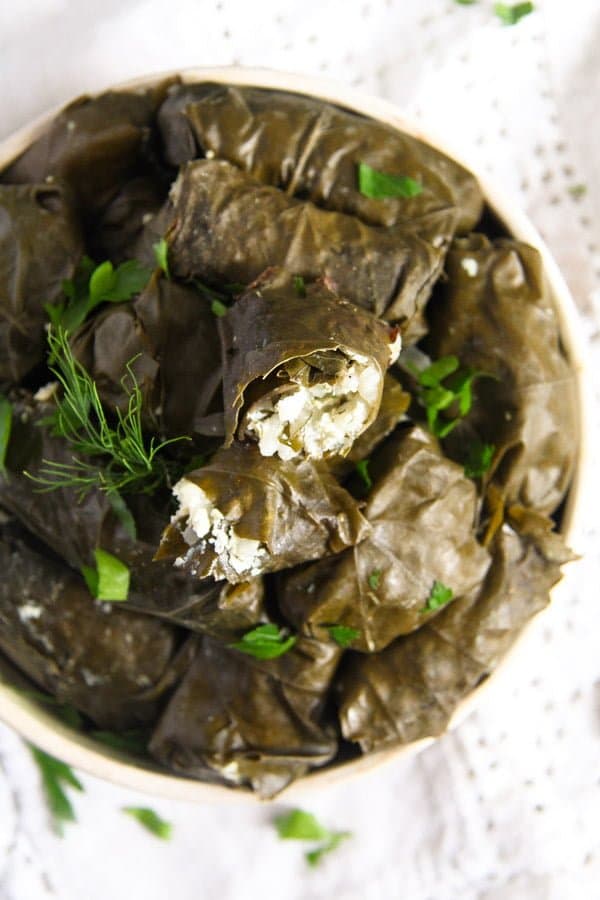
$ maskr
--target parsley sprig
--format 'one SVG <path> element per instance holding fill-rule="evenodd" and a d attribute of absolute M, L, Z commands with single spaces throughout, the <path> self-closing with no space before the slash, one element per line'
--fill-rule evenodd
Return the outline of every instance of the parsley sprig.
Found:
<path fill-rule="evenodd" d="M 92 596 L 99 600 L 111 602 L 127 601 L 130 581 L 130 572 L 128 567 L 115 556 L 100 548 L 96 548 L 94 552 L 96 567 L 82 566 L 82 573 Z"/>
<path fill-rule="evenodd" d="M 162 819 L 153 809 L 146 807 L 123 807 L 122 811 L 136 820 L 143 827 L 159 839 L 167 841 L 171 839 L 173 828 L 172 824 Z"/>
<path fill-rule="evenodd" d="M 295 636 L 287 637 L 285 631 L 280 629 L 276 624 L 268 624 L 260 625 L 243 635 L 240 641 L 229 645 L 231 648 L 259 659 L 272 659 L 281 656 L 293 647 L 297 640 Z"/>
<path fill-rule="evenodd" d="M 435 611 L 447 605 L 454 598 L 453 590 L 445 585 L 436 579 L 425 604 L 421 611 L 424 613 Z"/>
<path fill-rule="evenodd" d="M 469 367 L 461 367 L 458 358 L 452 354 L 441 358 L 420 370 L 413 366 L 408 366 L 416 379 L 418 388 L 417 395 L 420 402 L 425 409 L 429 429 L 438 438 L 445 438 L 469 412 L 472 405 L 472 390 L 474 382 L 481 377 L 492 377 L 483 372 Z"/>
<path fill-rule="evenodd" d="M 402 198 L 409 199 L 420 195 L 424 191 L 421 183 L 406 175 L 395 175 L 378 171 L 362 161 L 358 167 L 358 178 L 359 190 L 362 195 L 371 199 Z"/>
<path fill-rule="evenodd" d="M 73 279 L 64 281 L 62 286 L 65 300 L 58 304 L 46 304 L 45 309 L 52 325 L 55 329 L 60 328 L 67 333 L 71 333 L 82 324 L 93 309 L 103 302 L 121 303 L 143 290 L 152 273 L 137 260 L 129 260 L 115 268 L 110 261 L 105 261 L 97 266 L 89 257 L 84 256 Z"/>
<path fill-rule="evenodd" d="M 12 425 L 12 406 L 10 402 L 4 395 L 0 394 L 0 476 L 6 472 L 5 465 Z"/>
<path fill-rule="evenodd" d="M 277 817 L 274 822 L 279 838 L 283 840 L 294 840 L 322 842 L 319 846 L 305 853 L 305 858 L 308 864 L 315 867 L 320 863 L 324 855 L 334 850 L 345 840 L 352 836 L 351 832 L 345 831 L 334 832 L 319 823 L 314 815 L 298 808 L 288 813 Z"/>
<path fill-rule="evenodd" d="M 75 815 L 73 807 L 65 789 L 69 787 L 79 791 L 84 790 L 82 785 L 73 772 L 70 766 L 30 744 L 30 750 L 40 772 L 44 792 L 48 807 L 52 817 L 54 829 L 59 836 L 63 836 L 65 823 L 75 821 Z"/>
<path fill-rule="evenodd" d="M 95 486 L 108 493 L 126 491 L 149 492 L 168 479 L 168 466 L 161 453 L 167 445 L 188 438 L 178 437 L 157 443 L 154 437 L 147 441 L 143 434 L 141 417 L 143 397 L 131 367 L 132 359 L 126 366 L 127 373 L 122 382 L 128 398 L 126 413 L 116 410 L 116 425 L 110 426 L 100 400 L 96 384 L 86 370 L 73 356 L 65 329 L 50 328 L 48 342 L 53 363 L 51 370 L 62 386 L 63 397 L 56 409 L 43 423 L 52 427 L 52 434 L 68 441 L 74 454 L 70 463 L 44 459 L 37 475 L 28 475 L 45 491 L 66 487 L 74 487 L 82 497 Z"/>
<path fill-rule="evenodd" d="M 345 649 L 351 646 L 354 641 L 360 637 L 361 633 L 359 630 L 352 627 L 338 624 L 334 624 L 325 626 L 331 638 L 341 647 Z"/>

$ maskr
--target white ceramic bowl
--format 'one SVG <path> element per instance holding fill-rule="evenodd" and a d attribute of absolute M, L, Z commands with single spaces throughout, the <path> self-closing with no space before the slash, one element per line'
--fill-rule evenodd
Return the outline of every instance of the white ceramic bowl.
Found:
<path fill-rule="evenodd" d="M 574 302 L 556 264 L 537 231 L 515 202 L 454 151 L 449 141 L 419 127 L 404 118 L 393 104 L 364 94 L 342 84 L 323 79 L 259 69 L 225 67 L 191 69 L 178 73 L 185 82 L 211 81 L 286 90 L 319 98 L 382 121 L 437 147 L 463 164 L 477 175 L 487 202 L 513 236 L 537 248 L 542 257 L 546 276 L 558 313 L 563 344 L 577 376 L 580 446 L 574 479 L 564 508 L 561 530 L 570 546 L 577 550 L 582 511 L 582 487 L 587 481 L 585 474 L 589 461 L 585 425 L 592 418 L 585 412 L 592 409 L 587 387 L 584 343 Z M 70 729 L 44 708 L 13 689 L 10 683 L 22 681 L 14 667 L 0 657 L 0 718 L 28 741 L 77 768 L 120 785 L 169 798 L 205 802 L 254 797 L 250 792 L 232 790 L 166 773 L 150 762 L 142 762 Z M 289 786 L 285 793 L 286 799 L 310 789 L 317 789 L 402 756 L 416 753 L 436 739 L 429 738 L 318 770 Z M 59 110 L 54 109 L 0 143 L 0 171 L 40 135 Z M 488 679 L 462 702 L 453 715 L 448 728 L 455 728 L 473 708 L 483 703 Z M 177 73 L 167 72 L 141 78 L 119 85 L 117 89 L 143 88 Z M 525 633 L 515 644 L 493 677 L 495 683 L 524 644 Z M 569 578 L 569 563 L 562 582 L 552 591 L 555 603 Z M 537 627 L 543 612 L 525 632 Z"/>

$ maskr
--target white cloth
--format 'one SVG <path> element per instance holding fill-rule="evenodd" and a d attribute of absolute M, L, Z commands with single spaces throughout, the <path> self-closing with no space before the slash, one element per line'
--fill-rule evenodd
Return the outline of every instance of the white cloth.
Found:
<path fill-rule="evenodd" d="M 600 550 L 597 516 L 600 476 L 598 469 L 587 489 L 588 506 L 577 550 L 584 554 L 548 613 L 538 620 L 519 659 L 493 683 L 484 705 L 456 730 L 419 755 L 306 797 L 303 804 L 329 825 L 353 831 L 355 836 L 313 872 L 304 863 L 301 844 L 278 842 L 270 821 L 287 803 L 265 806 L 238 801 L 202 806 L 146 798 L 82 775 L 87 793 L 73 796 L 78 818 L 62 842 L 50 832 L 34 765 L 19 738 L 0 726 L 0 900 L 130 900 L 199 900 L 260 900 L 272 895 L 291 900 L 406 900 L 591 900 L 600 896 L 600 663 L 598 649 Z M 596 400 L 600 367 L 600 257 L 598 251 L 600 208 L 600 10 L 596 0 L 537 0 L 537 11 L 514 27 L 502 27 L 494 16 L 492 0 L 462 6 L 452 0 L 334 0 L 250 3 L 246 0 L 128 0 L 25 0 L 0 5 L 0 138 L 53 105 L 137 74 L 193 65 L 228 64 L 260 65 L 339 79 L 395 101 L 403 113 L 448 134 L 482 170 L 516 195 L 552 248 L 575 296 L 589 340 Z M 175 825 L 174 840 L 161 844 L 119 810 L 125 805 L 151 805 Z M 574 198 L 568 188 L 584 183 L 586 196 Z M 598 446 L 598 424 L 592 422 L 592 446 Z"/>

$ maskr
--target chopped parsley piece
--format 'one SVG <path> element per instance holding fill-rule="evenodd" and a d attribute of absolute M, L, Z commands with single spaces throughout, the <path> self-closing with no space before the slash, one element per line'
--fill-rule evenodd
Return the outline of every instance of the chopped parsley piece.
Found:
<path fill-rule="evenodd" d="M 110 505 L 113 511 L 121 523 L 126 533 L 132 540 L 136 540 L 137 536 L 137 529 L 134 517 L 126 503 L 117 491 L 113 490 L 108 493 L 107 498 Z"/>
<path fill-rule="evenodd" d="M 4 395 L 0 394 L 0 474 L 4 474 L 6 471 L 5 465 L 12 424 L 12 406 L 10 402 Z"/>
<path fill-rule="evenodd" d="M 478 1 L 476 0 L 455 0 L 456 3 L 462 5 L 472 5 Z"/>
<path fill-rule="evenodd" d="M 211 310 L 214 315 L 218 317 L 222 317 L 226 315 L 228 311 L 228 307 L 219 299 L 213 299 L 211 302 Z"/>
<path fill-rule="evenodd" d="M 86 566 L 82 566 L 82 573 L 92 596 L 99 600 L 114 602 L 126 601 L 128 596 L 130 579 L 130 572 L 128 567 L 116 557 L 100 548 L 96 548 L 94 552 L 96 563 L 96 569 Z"/>
<path fill-rule="evenodd" d="M 362 195 L 372 199 L 395 198 L 399 197 L 408 199 L 420 195 L 423 191 L 422 185 L 417 181 L 407 176 L 392 175 L 377 171 L 367 164 L 362 162 L 358 165 L 358 174 L 359 190 Z"/>
<path fill-rule="evenodd" d="M 167 279 L 170 279 L 170 274 L 168 262 L 168 246 L 164 237 L 157 242 L 153 244 L 153 250 L 157 265 L 163 272 Z"/>
<path fill-rule="evenodd" d="M 308 864 L 312 867 L 319 865 L 324 855 L 333 851 L 345 840 L 353 836 L 351 832 L 336 832 L 321 846 L 305 853 L 305 857 Z"/>
<path fill-rule="evenodd" d="M 326 627 L 331 637 L 338 645 L 344 649 L 348 647 L 359 637 L 361 633 L 359 630 L 352 627 L 341 625 L 330 625 Z"/>
<path fill-rule="evenodd" d="M 60 328 L 67 333 L 71 333 L 84 322 L 91 311 L 102 302 L 123 302 L 142 291 L 148 282 L 152 273 L 136 260 L 125 261 L 115 269 L 111 261 L 106 261 L 95 267 L 93 261 L 88 257 L 84 257 L 74 279 L 63 281 L 63 291 L 67 300 L 58 304 L 45 304 L 45 309 L 54 328 Z"/>
<path fill-rule="evenodd" d="M 429 429 L 437 438 L 444 438 L 452 431 L 461 419 L 468 414 L 472 405 L 472 385 L 478 377 L 492 377 L 469 367 L 461 368 L 456 356 L 450 355 L 439 359 L 420 371 L 411 366 L 410 368 L 418 383 L 418 397 L 425 410 Z M 455 416 L 440 416 L 443 411 L 449 411 L 452 406 Z"/>
<path fill-rule="evenodd" d="M 496 448 L 494 444 L 489 444 L 476 440 L 468 447 L 468 454 L 464 466 L 464 472 L 466 477 L 473 478 L 478 478 L 484 475 L 490 468 Z"/>
<path fill-rule="evenodd" d="M 306 297 L 306 288 L 303 276 L 296 275 L 293 279 L 293 285 L 297 295 L 302 298 Z"/>
<path fill-rule="evenodd" d="M 366 459 L 360 461 L 355 464 L 355 468 L 363 483 L 368 491 L 372 487 L 373 483 L 368 470 L 369 466 L 370 460 Z"/>
<path fill-rule="evenodd" d="M 291 649 L 298 639 L 294 636 L 285 637 L 285 632 L 274 624 L 263 624 L 245 634 L 240 641 L 229 645 L 230 647 L 259 659 L 271 659 L 279 657 Z"/>
<path fill-rule="evenodd" d="M 451 588 L 447 587 L 441 582 L 436 580 L 433 586 L 425 605 L 421 611 L 426 612 L 436 611 L 449 603 L 453 598 L 453 592 Z"/>
<path fill-rule="evenodd" d="M 280 839 L 286 840 L 317 841 L 323 842 L 320 846 L 306 853 L 305 857 L 309 865 L 314 866 L 319 864 L 323 856 L 337 848 L 343 840 L 351 837 L 351 832 L 333 832 L 320 824 L 314 815 L 296 808 L 289 813 L 275 818 L 274 823 Z"/>
<path fill-rule="evenodd" d="M 37 765 L 41 775 L 43 789 L 48 807 L 52 817 L 54 829 L 59 836 L 63 836 L 63 826 L 65 822 L 75 822 L 75 816 L 73 808 L 64 788 L 69 787 L 79 791 L 84 791 L 83 786 L 74 774 L 71 767 L 46 753 L 33 745 L 29 745 L 33 758 Z"/>
<path fill-rule="evenodd" d="M 122 811 L 135 819 L 147 830 L 160 839 L 167 841 L 171 839 L 173 828 L 172 824 L 165 821 L 151 808 L 143 807 L 123 807 Z"/>
<path fill-rule="evenodd" d="M 521 19 L 534 11 L 534 4 L 531 2 L 522 2 L 510 5 L 503 3 L 496 3 L 494 7 L 494 11 L 497 17 L 506 25 L 516 25 Z"/>
<path fill-rule="evenodd" d="M 378 590 L 382 573 L 380 569 L 374 569 L 367 578 L 369 587 L 373 590 Z"/>

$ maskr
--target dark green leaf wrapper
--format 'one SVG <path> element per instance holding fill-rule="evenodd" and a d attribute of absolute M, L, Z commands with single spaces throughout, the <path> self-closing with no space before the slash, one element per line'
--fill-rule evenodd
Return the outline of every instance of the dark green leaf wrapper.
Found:
<path fill-rule="evenodd" d="M 73 190 L 84 216 L 89 220 L 104 209 L 130 179 L 155 166 L 152 134 L 155 114 L 172 80 L 139 92 L 107 92 L 96 97 L 83 96 L 71 103 L 58 114 L 43 134 L 15 161 L 2 173 L 2 181 L 11 184 L 38 183 L 48 179 L 61 179 Z"/>
<path fill-rule="evenodd" d="M 551 533 L 551 521 L 530 514 L 529 524 L 519 533 L 506 525 L 498 534 L 492 549 L 493 561 L 484 584 L 470 595 L 453 602 L 432 621 L 414 633 L 399 639 L 377 655 L 349 657 L 337 682 L 342 732 L 345 738 L 359 743 L 363 752 L 367 753 L 441 734 L 459 702 L 485 677 L 493 671 L 528 621 L 549 603 L 548 591 L 561 578 L 560 565 L 572 558 L 559 535 Z"/>
<path fill-rule="evenodd" d="M 250 785 L 262 798 L 270 798 L 312 767 L 323 765 L 335 755 L 337 744 L 334 732 L 322 722 L 325 697 L 342 651 L 335 646 L 302 639 L 286 654 L 274 660 L 259 661 L 206 638 L 200 640 L 195 660 L 167 707 L 149 745 L 150 752 L 160 763 L 181 774 L 204 779 L 219 778 L 232 785 Z"/>
<path fill-rule="evenodd" d="M 233 163 L 260 181 L 284 189 L 288 194 L 302 196 L 323 207 L 357 216 L 370 224 L 388 226 L 413 220 L 452 205 L 461 212 L 456 226 L 461 233 L 471 230 L 480 218 L 483 202 L 481 191 L 473 175 L 453 160 L 411 136 L 318 100 L 284 92 L 233 86 L 204 84 L 173 86 L 158 115 L 167 158 L 176 167 L 208 152 Z M 414 179 L 422 184 L 423 192 L 417 197 L 374 201 L 359 193 L 357 169 L 362 161 L 377 170 Z"/>
<path fill-rule="evenodd" d="M 534 248 L 508 239 L 491 243 L 484 235 L 474 235 L 455 241 L 447 257 L 447 279 L 430 305 L 430 330 L 426 345 L 433 359 L 455 353 L 462 363 L 494 377 L 479 379 L 474 389 L 474 404 L 467 418 L 457 426 L 444 444 L 452 457 L 464 462 L 467 448 L 475 441 L 494 444 L 496 451 L 488 479 L 500 487 L 508 503 L 520 503 L 543 513 L 551 513 L 561 501 L 571 480 L 577 449 L 578 422 L 575 377 L 560 347 L 557 315 L 545 288 L 540 256 Z"/>
<path fill-rule="evenodd" d="M 3 575 L 0 587 L 0 650 L 38 685 L 61 701 L 72 704 L 87 715 L 100 727 L 119 730 L 154 721 L 158 713 L 160 699 L 185 669 L 185 659 L 178 655 L 177 632 L 172 626 L 92 599 L 82 579 L 62 564 L 41 554 L 17 525 L 6 524 L 0 527 L 0 565 Z"/>
<path fill-rule="evenodd" d="M 173 436 L 214 433 L 214 422 L 221 431 L 221 359 L 216 323 L 208 301 L 193 288 L 176 284 L 157 273 L 135 301 L 110 308 L 84 326 L 75 336 L 72 343 L 74 353 L 95 381 L 102 401 L 110 409 L 127 410 L 128 396 L 123 386 L 127 363 L 134 358 L 131 369 L 143 394 L 143 423 L 148 430 Z"/>
<path fill-rule="evenodd" d="M 185 279 L 197 277 L 210 283 L 252 283 L 268 266 L 281 266 L 308 281 L 326 277 L 339 295 L 380 317 L 400 324 L 405 341 L 414 341 L 425 332 L 421 311 L 440 272 L 456 214 L 453 208 L 432 213 L 419 222 L 387 229 L 370 226 L 350 215 L 322 210 L 311 203 L 292 198 L 279 189 L 259 183 L 227 162 L 216 160 L 202 160 L 185 165 L 172 189 L 166 234 L 173 275 Z"/>
<path fill-rule="evenodd" d="M 311 363 L 311 357 L 319 364 L 319 355 L 325 354 L 342 361 L 358 356 L 365 357 L 378 371 L 380 384 L 376 400 L 372 405 L 365 427 L 369 427 L 376 417 L 381 401 L 384 377 L 390 363 L 390 346 L 395 336 L 394 330 L 362 309 L 337 297 L 324 283 L 306 286 L 300 294 L 293 276 L 283 270 L 268 270 L 235 304 L 219 324 L 224 364 L 223 393 L 225 416 L 226 446 L 230 445 L 235 437 L 244 438 L 244 415 L 248 408 L 247 395 L 264 397 L 277 393 L 290 384 L 290 379 L 278 376 L 278 370 L 285 375 L 285 364 L 296 361 Z"/>
<path fill-rule="evenodd" d="M 48 319 L 43 305 L 53 303 L 62 297 L 62 281 L 72 277 L 83 250 L 82 239 L 70 205 L 68 196 L 62 186 L 41 184 L 18 186 L 0 185 L 0 380 L 17 382 L 45 358 L 45 324 Z"/>
<path fill-rule="evenodd" d="M 284 462 L 276 457 L 263 457 L 254 446 L 235 444 L 228 448 L 219 450 L 207 465 L 186 475 L 186 480 L 200 487 L 214 505 L 233 526 L 238 537 L 260 542 L 268 550 L 253 575 L 276 571 L 331 553 L 336 553 L 362 539 L 370 529 L 353 498 L 338 484 L 326 468 L 309 460 Z M 249 573 L 241 573 L 234 568 L 223 553 L 217 554 L 211 544 L 201 537 L 190 544 L 186 535 L 187 519 L 180 519 L 167 526 L 156 559 L 177 559 L 180 570 L 200 578 L 211 576 L 225 578 L 234 584 L 247 579 Z"/>
<path fill-rule="evenodd" d="M 372 531 L 362 542 L 334 558 L 322 560 L 285 577 L 280 600 L 282 612 L 294 625 L 322 639 L 331 623 L 357 629 L 359 634 L 352 644 L 352 649 L 370 653 L 381 650 L 397 637 L 422 627 L 435 610 L 427 611 L 425 607 L 435 582 L 439 581 L 451 588 L 455 598 L 469 593 L 483 581 L 489 565 L 489 554 L 476 541 L 473 530 L 477 507 L 475 484 L 465 477 L 460 467 L 443 457 L 434 439 L 417 426 L 394 437 L 372 458 L 371 474 L 374 482 L 363 511 Z"/>

